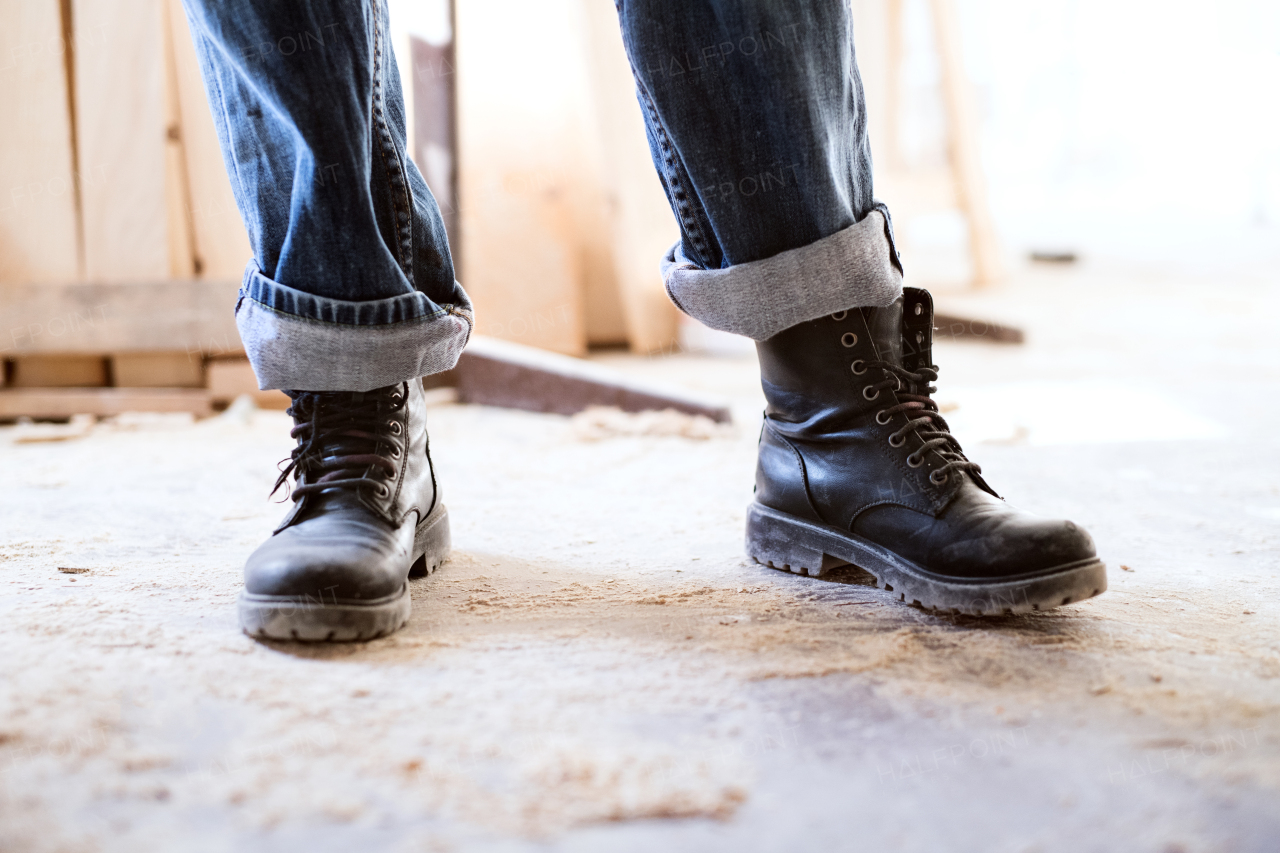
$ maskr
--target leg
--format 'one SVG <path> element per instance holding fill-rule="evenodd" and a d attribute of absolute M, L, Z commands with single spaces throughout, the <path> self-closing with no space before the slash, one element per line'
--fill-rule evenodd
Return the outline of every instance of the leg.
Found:
<path fill-rule="evenodd" d="M 762 340 L 794 324 L 853 306 L 884 306 L 901 293 L 901 268 L 893 244 L 887 209 L 873 200 L 871 163 L 861 82 L 856 66 L 848 4 L 826 0 L 784 4 L 769 0 L 699 0 L 679 5 L 621 0 L 620 19 L 655 162 L 683 236 L 666 258 L 664 273 L 669 294 L 682 309 L 707 325 Z"/>
<path fill-rule="evenodd" d="M 933 402 L 932 299 L 926 291 L 904 287 L 886 209 L 874 202 L 862 91 L 855 62 L 848 8 L 844 0 L 694 0 L 676 5 L 621 0 L 620 16 L 656 165 L 681 228 L 681 240 L 664 263 L 668 292 L 681 308 L 707 325 L 755 338 L 768 405 L 760 441 L 755 498 L 748 512 L 747 553 L 769 565 L 815 576 L 834 566 L 856 564 L 903 601 L 939 610 L 991 615 L 1045 609 L 1096 595 L 1106 588 L 1105 571 L 1086 532 L 1069 522 L 1040 519 L 1005 505 L 968 460 Z"/>
<path fill-rule="evenodd" d="M 389 37 L 385 1 L 362 3 L 322 0 L 305 3 L 258 3 L 247 0 L 186 0 L 186 8 L 228 172 L 254 250 L 237 308 L 237 325 L 262 388 L 365 391 L 451 368 L 460 354 L 472 324 L 470 302 L 456 281 L 440 212 L 420 173 L 406 153 L 404 106 Z"/>
<path fill-rule="evenodd" d="M 289 389 L 297 446 L 276 488 L 294 475 L 293 507 L 277 531 L 248 558 L 239 608 L 242 628 L 253 636 L 303 640 L 361 640 L 380 636 L 402 627 L 411 612 L 407 576 L 433 570 L 450 551 L 449 527 L 430 459 L 421 376 L 453 367 L 472 328 L 470 303 L 455 279 L 441 215 L 419 171 L 406 154 L 404 105 L 388 34 L 386 0 L 357 3 L 334 0 L 272 4 L 242 0 L 186 0 L 186 9 L 228 171 L 254 251 L 237 304 L 237 325 L 261 387 Z"/>

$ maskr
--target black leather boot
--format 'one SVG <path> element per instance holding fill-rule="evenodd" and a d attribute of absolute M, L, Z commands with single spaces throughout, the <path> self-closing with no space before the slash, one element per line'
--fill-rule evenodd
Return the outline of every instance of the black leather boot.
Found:
<path fill-rule="evenodd" d="M 411 608 L 407 577 L 429 574 L 447 557 L 451 545 L 447 512 L 439 498 L 429 451 L 422 383 L 412 381 L 368 392 L 290 392 L 297 445 L 277 484 L 278 489 L 292 473 L 297 479 L 291 494 L 295 505 L 271 537 L 248 558 L 239 608 L 242 627 L 250 636 L 309 641 L 368 640 L 391 633 L 406 624 Z"/>
<path fill-rule="evenodd" d="M 1007 505 L 982 479 L 979 466 L 967 459 L 931 399 L 938 370 L 932 363 L 933 305 L 928 291 L 906 287 L 903 297 L 887 308 L 854 309 L 793 327 L 757 345 L 767 406 L 760 443 L 755 499 L 748 511 L 746 545 L 749 556 L 772 567 L 815 576 L 830 568 L 853 563 L 903 601 L 939 611 L 986 615 L 1043 610 L 1094 596 L 1106 589 L 1105 567 L 1097 558 L 1090 535 L 1071 522 L 1042 519 Z"/>

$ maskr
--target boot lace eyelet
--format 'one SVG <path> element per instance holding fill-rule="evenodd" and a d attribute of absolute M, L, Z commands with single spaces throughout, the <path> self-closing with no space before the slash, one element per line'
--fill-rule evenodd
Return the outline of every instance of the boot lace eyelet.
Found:
<path fill-rule="evenodd" d="M 859 359 L 852 362 L 851 367 L 852 372 L 856 375 L 861 375 L 866 372 L 865 361 L 861 359 Z"/>
<path fill-rule="evenodd" d="M 831 319 L 838 322 L 844 320 L 848 315 L 848 311 L 844 310 L 831 315 Z"/>
<path fill-rule="evenodd" d="M 916 303 L 914 306 L 914 315 L 918 316 L 922 315 L 924 308 L 923 303 Z"/>
<path fill-rule="evenodd" d="M 858 336 L 852 332 L 847 332 L 842 335 L 841 340 L 842 345 L 847 348 L 850 348 L 854 346 L 858 343 Z"/>
<path fill-rule="evenodd" d="M 930 473 L 929 478 L 930 482 L 936 485 L 941 485 L 947 482 L 949 475 L 938 471 L 934 471 Z"/>
<path fill-rule="evenodd" d="M 908 466 L 912 468 L 917 468 L 923 465 L 924 461 L 922 457 L 917 457 L 914 453 L 909 455 L 906 459 Z"/>
<path fill-rule="evenodd" d="M 296 502 L 318 493 L 339 490 L 357 492 L 366 499 L 385 501 L 397 492 L 397 477 L 403 475 L 403 458 L 409 451 L 404 435 L 408 432 L 410 414 L 405 409 L 411 385 L 403 383 L 367 392 L 290 392 L 290 415 L 295 423 L 290 435 L 297 439 L 297 445 L 283 463 L 272 493 L 279 490 L 292 475 L 295 483 L 289 495 Z"/>
<path fill-rule="evenodd" d="M 902 446 L 906 440 L 905 436 L 899 435 L 892 435 L 888 437 L 888 442 L 891 447 L 897 448 Z"/>
<path fill-rule="evenodd" d="M 923 332 L 917 332 L 916 337 L 916 343 L 919 345 L 923 343 L 924 337 Z"/>
<path fill-rule="evenodd" d="M 871 401 L 876 399 L 880 394 L 880 390 L 871 386 L 867 386 L 863 389 L 862 394 L 866 400 Z M 872 392 L 874 393 L 867 393 Z"/>
<path fill-rule="evenodd" d="M 875 417 L 876 423 L 882 425 L 886 425 L 891 422 L 892 416 L 887 414 L 886 410 L 880 410 Z"/>

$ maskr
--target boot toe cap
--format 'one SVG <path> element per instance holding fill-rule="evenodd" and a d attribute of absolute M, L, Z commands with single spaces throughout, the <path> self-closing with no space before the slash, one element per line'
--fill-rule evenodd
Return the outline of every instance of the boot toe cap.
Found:
<path fill-rule="evenodd" d="M 977 535 L 961 537 L 936 550 L 932 560 L 949 573 L 966 576 L 1013 576 L 1044 571 L 1081 562 L 1097 556 L 1091 536 L 1084 529 L 1070 521 L 1037 518 L 1028 514 L 1019 513 L 973 532 Z"/>
<path fill-rule="evenodd" d="M 366 602 L 397 594 L 405 583 L 408 572 L 408 555 L 385 536 L 349 535 L 333 532 L 317 535 L 305 522 L 299 526 L 287 528 L 264 542 L 247 560 L 245 568 L 245 591 L 252 595 L 279 596 L 319 603 Z"/>
<path fill-rule="evenodd" d="M 966 501 L 935 518 L 902 506 L 886 505 L 872 508 L 857 518 L 853 532 L 900 555 L 933 574 L 970 580 L 997 580 L 1038 573 L 1096 558 L 1093 540 L 1085 530 L 1071 521 L 1046 519 L 1010 507 L 1002 501 L 984 495 L 977 500 Z"/>

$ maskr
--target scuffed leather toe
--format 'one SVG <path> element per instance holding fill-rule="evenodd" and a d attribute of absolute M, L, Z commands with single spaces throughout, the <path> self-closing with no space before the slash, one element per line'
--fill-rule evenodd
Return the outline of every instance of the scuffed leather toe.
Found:
<path fill-rule="evenodd" d="M 891 549 L 925 569 L 943 575 L 971 578 L 1007 578 L 1049 570 L 1096 557 L 1095 547 L 1089 534 L 1073 522 L 1042 518 L 1016 508 L 968 484 L 935 520 L 906 507 L 885 505 L 869 508 L 854 521 L 853 532 L 875 543 Z"/>
<path fill-rule="evenodd" d="M 324 512 L 296 523 L 268 539 L 247 560 L 245 568 L 245 588 L 250 594 L 295 597 L 322 603 L 376 600 L 399 592 L 405 581 L 405 572 L 412 546 L 412 523 L 397 530 L 353 502 L 346 512 Z"/>

